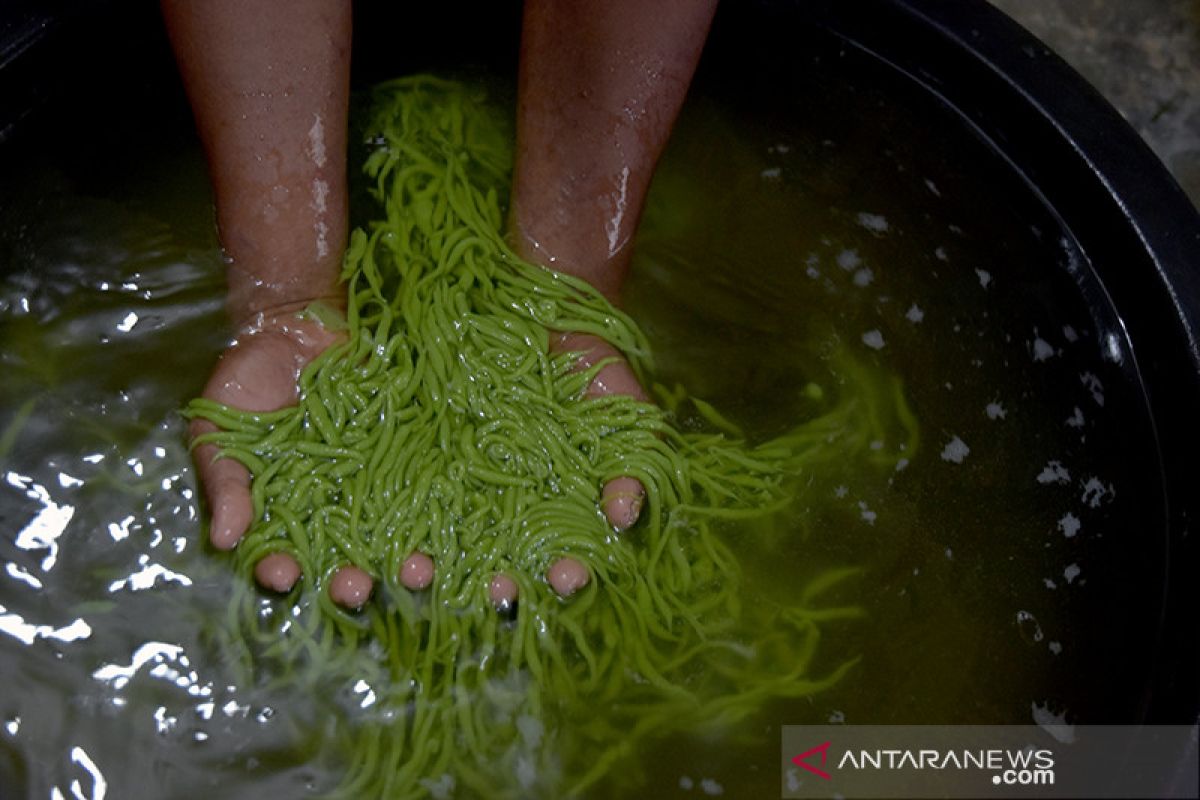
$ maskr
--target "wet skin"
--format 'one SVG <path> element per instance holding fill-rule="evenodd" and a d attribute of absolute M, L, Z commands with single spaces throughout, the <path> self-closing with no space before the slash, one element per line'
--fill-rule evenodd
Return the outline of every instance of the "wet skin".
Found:
<path fill-rule="evenodd" d="M 346 125 L 349 91 L 350 5 L 342 0 L 214 0 L 202 4 L 163 0 L 163 11 L 209 163 L 221 242 L 228 262 L 229 309 L 238 333 L 215 367 L 202 395 L 236 408 L 264 412 L 295 404 L 299 371 L 339 337 L 295 313 L 317 299 L 336 307 L 342 296 L 336 285 L 347 234 Z M 715 0 L 617 0 L 599 5 L 581 0 L 527 0 L 524 10 L 518 97 L 517 155 L 509 228 L 514 247 L 526 260 L 581 277 L 615 302 L 629 266 L 633 238 L 652 174 L 683 100 L 715 9 Z M 214 446 L 196 448 L 197 467 L 212 514 L 210 538 L 218 549 L 234 548 L 252 521 L 249 472 L 233 459 L 215 460 Z M 551 338 L 554 352 L 579 352 L 578 370 L 612 357 L 586 390 L 592 396 L 614 393 L 647 399 L 630 368 L 611 345 L 595 337 L 565 332 Z M 601 508 L 614 529 L 624 531 L 636 522 L 646 493 L 636 478 L 618 477 L 601 488 Z M 330 578 L 330 596 L 345 608 L 359 608 L 370 598 L 375 578 L 349 564 Z M 286 553 L 263 557 L 254 573 L 264 588 L 289 592 L 300 576 L 300 566 Z M 567 555 L 554 560 L 544 577 L 561 596 L 569 596 L 590 582 L 586 567 Z M 411 591 L 422 591 L 433 582 L 436 566 L 426 553 L 410 553 L 396 578 Z M 498 573 L 489 584 L 489 598 L 498 609 L 509 610 L 517 601 L 517 583 Z M 200 420 L 191 426 L 192 436 L 214 429 Z"/>

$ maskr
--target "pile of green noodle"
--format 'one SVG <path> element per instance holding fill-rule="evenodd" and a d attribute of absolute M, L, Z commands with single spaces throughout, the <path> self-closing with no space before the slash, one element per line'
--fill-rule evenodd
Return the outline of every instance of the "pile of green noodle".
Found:
<path fill-rule="evenodd" d="M 796 480 L 825 462 L 854 456 L 890 464 L 868 444 L 900 431 L 912 456 L 916 430 L 894 380 L 846 361 L 846 385 L 825 394 L 823 412 L 780 438 L 754 446 L 705 402 L 659 389 L 659 406 L 623 397 L 583 398 L 594 371 L 572 372 L 573 354 L 548 355 L 548 330 L 594 332 L 622 350 L 644 383 L 651 377 L 647 342 L 637 326 L 584 282 L 519 261 L 501 236 L 512 154 L 510 123 L 475 90 L 428 76 L 395 81 L 378 88 L 366 170 L 384 217 L 352 235 L 343 276 L 348 288 L 346 342 L 325 352 L 302 373 L 300 405 L 272 413 L 249 414 L 198 399 L 187 410 L 223 429 L 203 437 L 251 470 L 256 521 L 235 553 L 246 586 L 232 601 L 230 626 L 247 665 L 272 686 L 356 687 L 365 708 L 338 729 L 347 749 L 341 796 L 399 798 L 462 793 L 493 797 L 582 792 L 651 735 L 721 729 L 757 710 L 768 698 L 804 696 L 838 681 L 851 664 L 818 676 L 809 675 L 822 621 L 857 615 L 855 608 L 815 608 L 816 596 L 848 573 L 831 571 L 796 594 L 796 607 L 742 606 L 739 560 L 722 538 L 723 521 L 767 517 L 785 506 Z M 260 557 L 280 550 L 297 558 L 304 576 L 293 594 L 267 614 L 249 576 Z M 648 493 L 641 521 L 629 532 L 615 533 L 599 509 L 600 486 L 623 474 L 639 478 Z M 376 576 L 375 596 L 359 614 L 341 610 L 327 595 L 330 575 L 349 562 Z M 567 553 L 586 565 L 593 580 L 572 599 L 558 598 L 544 577 L 548 565 Z M 414 550 L 428 553 L 437 567 L 433 586 L 414 594 L 397 581 L 401 563 Z M 488 599 L 488 582 L 499 571 L 517 580 L 521 599 L 512 618 L 496 613 Z M 707 422 L 706 430 L 682 432 L 677 421 L 684 411 Z"/>

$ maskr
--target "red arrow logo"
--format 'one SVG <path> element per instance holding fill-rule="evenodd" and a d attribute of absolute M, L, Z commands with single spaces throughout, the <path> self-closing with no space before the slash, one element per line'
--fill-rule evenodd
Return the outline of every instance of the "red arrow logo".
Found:
<path fill-rule="evenodd" d="M 791 759 L 792 763 L 824 779 L 831 780 L 831 775 L 823 770 L 808 763 L 804 760 L 817 753 L 820 753 L 820 763 L 823 767 L 826 763 L 828 750 L 831 745 L 831 741 L 827 741 L 796 756 Z"/>

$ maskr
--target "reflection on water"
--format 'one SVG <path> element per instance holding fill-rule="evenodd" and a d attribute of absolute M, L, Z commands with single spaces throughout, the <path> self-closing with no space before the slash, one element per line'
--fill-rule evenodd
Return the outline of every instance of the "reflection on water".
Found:
<path fill-rule="evenodd" d="M 731 122 L 708 105 L 693 106 L 657 180 L 629 298 L 657 347 L 663 383 L 682 382 L 762 437 L 783 431 L 810 381 L 837 381 L 823 357 L 843 342 L 901 375 L 923 433 L 922 450 L 883 478 L 865 478 L 851 465 L 809 478 L 797 515 L 773 542 L 738 541 L 756 602 L 782 597 L 827 565 L 862 565 L 859 595 L 871 617 L 828 634 L 828 659 L 861 654 L 861 666 L 838 688 L 813 699 L 764 709 L 742 735 L 719 741 L 671 740 L 642 759 L 653 768 L 647 789 L 667 795 L 765 796 L 778 788 L 778 725 L 801 722 L 1114 722 L 1131 711 L 1103 700 L 1107 682 L 1135 678 L 1148 633 L 1138 622 L 1137 582 L 1153 567 L 1154 547 L 1126 547 L 1129 534 L 1154 531 L 1153 454 L 1131 444 L 1140 434 L 1136 395 L 1126 385 L 1127 358 L 1113 321 L 1092 317 L 1072 295 L 1082 258 L 1045 218 L 1031 219 L 999 183 L 983 198 L 969 145 L 940 142 L 904 113 L 811 90 L 805 125 L 774 119 Z M 175 182 L 134 177 L 99 196 L 79 189 L 46 153 L 23 163 L 1 199 L 5 229 L 0 235 L 0 609 L 0 783 L 4 797 L 192 797 L 219 787 L 223 796 L 303 796 L 331 781 L 326 721 L 336 706 L 372 707 L 376 692 L 364 680 L 339 697 L 283 697 L 238 682 L 220 642 L 232 580 L 224 560 L 204 547 L 197 493 L 176 410 L 198 390 L 223 340 L 219 262 L 212 237 L 199 154 L 149 151 Z M 892 118 L 889 148 L 864 135 L 867 109 Z"/>

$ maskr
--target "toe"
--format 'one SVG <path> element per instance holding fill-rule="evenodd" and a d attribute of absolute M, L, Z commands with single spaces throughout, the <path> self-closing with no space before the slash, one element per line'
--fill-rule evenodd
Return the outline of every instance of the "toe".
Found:
<path fill-rule="evenodd" d="M 617 349 L 605 340 L 591 334 L 569 333 L 552 337 L 551 351 L 556 353 L 571 352 L 580 353 L 573 369 L 586 370 L 603 361 L 611 361 L 598 371 L 588 388 L 587 394 L 590 398 L 613 394 L 630 396 L 639 401 L 647 402 L 648 398 L 628 363 Z"/>
<path fill-rule="evenodd" d="M 631 477 L 619 477 L 607 482 L 602 489 L 601 505 L 604 513 L 610 524 L 618 531 L 623 531 L 631 527 L 638 520 L 645 497 L 645 491 L 640 481 Z"/>
<path fill-rule="evenodd" d="M 337 570 L 330 583 L 329 592 L 334 602 L 350 610 L 356 610 L 362 607 L 368 600 L 373 589 L 373 580 L 370 575 L 358 567 L 351 565 L 346 565 Z"/>
<path fill-rule="evenodd" d="M 292 556 L 286 553 L 279 552 L 266 555 L 255 565 L 255 578 L 262 587 L 276 592 L 283 593 L 289 592 L 300 577 L 301 571 L 299 564 Z"/>
<path fill-rule="evenodd" d="M 587 585 L 590 579 L 587 569 L 579 561 L 569 557 L 563 557 L 553 563 L 547 573 L 547 578 L 554 590 L 562 597 L 568 597 Z"/>
<path fill-rule="evenodd" d="M 227 550 L 234 548 L 249 526 L 253 513 L 253 505 L 250 490 L 251 477 L 245 466 L 231 458 L 219 459 L 219 449 L 210 443 L 196 447 L 195 458 L 199 478 L 212 513 L 210 525 L 210 539 L 215 548 Z M 216 430 L 216 426 L 206 421 L 195 421 L 191 427 L 192 438 Z"/>
<path fill-rule="evenodd" d="M 560 335 L 552 339 L 552 352 L 576 352 L 580 354 L 575 366 L 576 370 L 586 370 L 603 361 L 611 361 L 599 370 L 589 385 L 586 394 L 592 398 L 610 395 L 624 395 L 646 403 L 648 398 L 630 366 L 617 349 L 599 337 L 590 334 L 570 333 Z M 619 477 L 608 482 L 602 489 L 601 506 L 610 524 L 619 531 L 627 529 L 637 521 L 645 498 L 645 489 L 639 481 L 631 477 Z"/>
<path fill-rule="evenodd" d="M 518 585 L 512 578 L 502 573 L 497 573 L 493 578 L 489 586 L 489 598 L 497 610 L 501 612 L 507 612 L 515 606 L 519 593 Z"/>
<path fill-rule="evenodd" d="M 428 555 L 420 552 L 414 552 L 404 561 L 400 571 L 400 582 L 407 588 L 414 591 L 425 589 L 431 584 L 434 576 L 434 563 Z"/>

